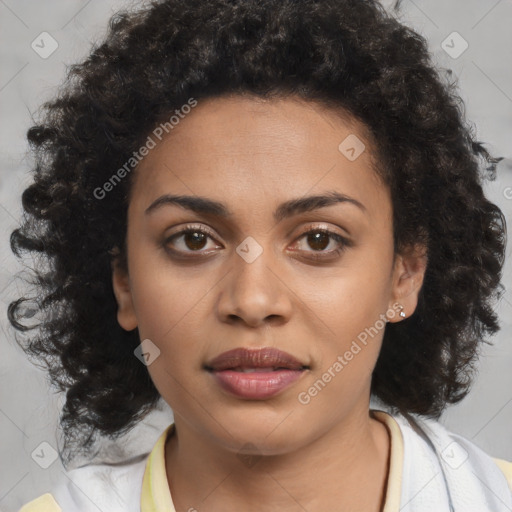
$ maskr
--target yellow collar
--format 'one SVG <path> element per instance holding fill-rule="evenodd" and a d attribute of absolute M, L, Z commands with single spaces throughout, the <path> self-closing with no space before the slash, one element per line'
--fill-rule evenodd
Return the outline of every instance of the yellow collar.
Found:
<path fill-rule="evenodd" d="M 174 422 L 159 437 L 148 458 L 142 484 L 141 505 L 141 512 L 176 512 L 173 503 L 167 479 L 165 460 L 165 446 L 168 436 L 174 435 Z M 382 411 L 372 411 L 373 416 L 387 427 L 390 434 L 391 444 L 390 451 L 389 472 L 385 502 L 383 512 L 399 512 L 400 503 L 403 457 L 403 440 L 400 428 L 392 416 Z"/>
<path fill-rule="evenodd" d="M 172 512 L 176 512 L 173 504 L 167 479 L 165 460 L 165 446 L 168 436 L 174 435 L 174 422 L 160 435 L 148 458 L 143 478 L 141 498 L 141 512 L 160 512 L 165 511 Z"/>
<path fill-rule="evenodd" d="M 382 512 L 399 512 L 400 507 L 402 480 L 402 473 L 404 454 L 404 449 L 402 433 L 398 424 L 392 416 L 382 411 L 372 410 L 373 416 L 387 427 L 390 437 L 390 448 L 388 477 L 384 507 Z"/>

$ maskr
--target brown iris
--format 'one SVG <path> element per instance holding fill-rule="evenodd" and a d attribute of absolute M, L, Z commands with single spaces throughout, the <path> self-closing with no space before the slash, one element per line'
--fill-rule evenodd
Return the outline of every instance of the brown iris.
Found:
<path fill-rule="evenodd" d="M 328 234 L 322 233 L 316 233 L 312 234 L 308 234 L 307 239 L 308 243 L 313 249 L 322 250 L 328 246 L 330 238 Z"/>
<path fill-rule="evenodd" d="M 185 243 L 189 249 L 194 250 L 199 250 L 203 248 L 206 241 L 209 236 L 199 231 L 190 231 L 190 232 L 183 234 Z"/>

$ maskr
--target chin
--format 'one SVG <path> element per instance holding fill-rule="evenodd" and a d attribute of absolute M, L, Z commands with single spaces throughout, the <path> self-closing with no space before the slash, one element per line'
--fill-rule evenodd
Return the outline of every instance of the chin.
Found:
<path fill-rule="evenodd" d="M 222 417 L 226 430 L 216 425 L 215 431 L 221 435 L 223 445 L 231 451 L 247 453 L 253 455 L 280 455 L 298 448 L 302 443 L 300 439 L 302 431 L 298 429 L 298 425 L 304 425 L 307 420 L 299 418 L 297 411 L 272 408 L 268 405 L 251 408 L 239 406 L 238 410 L 220 413 L 218 417 Z"/>

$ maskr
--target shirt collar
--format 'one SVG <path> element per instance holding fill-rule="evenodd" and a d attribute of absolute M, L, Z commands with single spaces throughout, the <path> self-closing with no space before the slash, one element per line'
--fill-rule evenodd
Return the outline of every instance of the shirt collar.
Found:
<path fill-rule="evenodd" d="M 176 512 L 173 503 L 167 477 L 165 459 L 165 447 L 168 437 L 174 434 L 174 423 L 171 423 L 159 437 L 148 458 L 143 478 L 141 498 L 141 512 Z M 384 507 L 383 512 L 398 512 L 400 507 L 403 458 L 404 451 L 403 446 L 403 439 L 399 425 L 392 416 L 383 411 L 372 411 L 372 415 L 386 426 L 390 435 L 389 469 Z"/>
<path fill-rule="evenodd" d="M 159 512 L 163 511 L 172 512 L 176 512 L 172 500 L 167 478 L 165 459 L 165 446 L 167 438 L 174 434 L 174 422 L 160 435 L 148 458 L 143 478 L 141 498 L 141 512 Z"/>
<path fill-rule="evenodd" d="M 399 512 L 400 508 L 404 452 L 404 445 L 403 438 L 400 427 L 393 417 L 389 414 L 383 411 L 372 410 L 372 414 L 374 418 L 382 422 L 387 428 L 389 433 L 390 441 L 389 463 L 387 485 L 383 512 Z"/>

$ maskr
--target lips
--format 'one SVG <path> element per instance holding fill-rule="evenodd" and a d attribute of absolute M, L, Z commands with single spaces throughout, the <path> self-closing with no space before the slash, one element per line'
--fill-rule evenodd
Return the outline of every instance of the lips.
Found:
<path fill-rule="evenodd" d="M 294 357 L 287 353 L 274 348 L 250 349 L 238 348 L 221 354 L 206 364 L 203 368 L 212 374 L 216 383 L 230 395 L 251 400 L 263 400 L 278 394 L 299 379 L 310 368 Z"/>
<path fill-rule="evenodd" d="M 238 348 L 223 353 L 216 357 L 205 365 L 205 369 L 212 371 L 221 371 L 230 369 L 243 372 L 260 371 L 274 371 L 279 369 L 296 370 L 301 370 L 310 368 L 294 357 L 287 353 L 274 348 L 248 349 L 242 348 Z"/>

